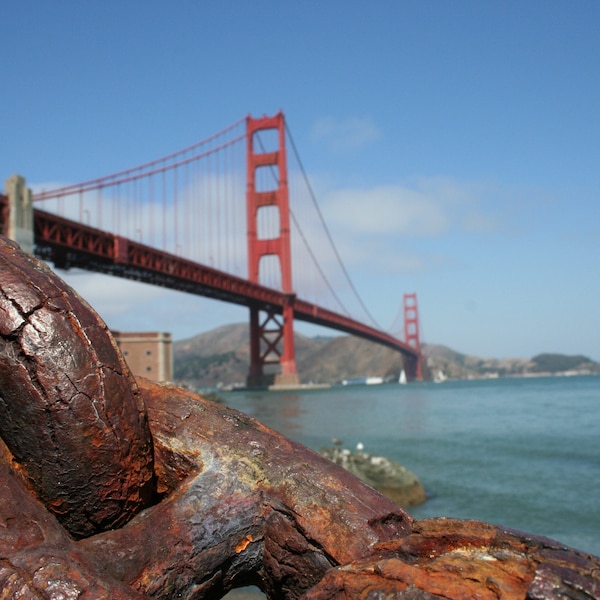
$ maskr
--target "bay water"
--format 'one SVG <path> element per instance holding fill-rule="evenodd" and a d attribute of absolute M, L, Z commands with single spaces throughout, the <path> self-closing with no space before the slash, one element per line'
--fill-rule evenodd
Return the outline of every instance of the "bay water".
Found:
<path fill-rule="evenodd" d="M 223 395 L 227 404 L 246 413 L 286 436 L 316 450 L 332 446 L 332 438 L 340 438 L 345 448 L 354 449 L 359 442 L 367 453 L 385 456 L 401 463 L 419 477 L 429 495 L 426 503 L 407 509 L 414 518 L 449 517 L 480 520 L 550 537 L 583 551 L 600 556 L 600 376 L 575 376 L 453 381 L 361 386 L 337 386 L 326 390 L 271 392 L 236 392 Z"/>

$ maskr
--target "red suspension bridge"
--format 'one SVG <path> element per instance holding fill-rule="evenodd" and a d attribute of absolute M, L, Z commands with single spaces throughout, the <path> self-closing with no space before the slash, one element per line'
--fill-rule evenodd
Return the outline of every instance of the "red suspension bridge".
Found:
<path fill-rule="evenodd" d="M 79 268 L 114 275 L 247 306 L 250 313 L 250 386 L 261 386 L 273 379 L 282 386 L 299 383 L 295 360 L 293 327 L 295 319 L 318 324 L 379 343 L 401 352 L 408 379 L 422 379 L 416 294 L 403 295 L 404 340 L 382 330 L 370 315 L 350 279 L 326 225 L 282 114 L 271 117 L 244 118 L 209 138 L 180 151 L 142 165 L 90 181 L 30 194 L 22 177 L 13 176 L 6 183 L 6 195 L 0 195 L 0 231 L 20 243 L 23 248 L 62 269 Z M 291 142 L 296 169 L 288 171 L 286 138 Z"/>

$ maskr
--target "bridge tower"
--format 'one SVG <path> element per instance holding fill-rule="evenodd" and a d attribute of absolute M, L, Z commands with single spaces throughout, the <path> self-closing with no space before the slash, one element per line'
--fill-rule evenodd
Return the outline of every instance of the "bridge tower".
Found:
<path fill-rule="evenodd" d="M 281 272 L 281 288 L 287 298 L 281 315 L 275 307 L 262 307 L 262 313 L 258 305 L 250 306 L 250 369 L 247 382 L 249 387 L 260 387 L 272 382 L 277 385 L 295 385 L 299 383 L 295 357 L 293 322 L 295 295 L 292 288 L 289 197 L 285 145 L 285 124 L 283 112 L 279 112 L 276 116 L 257 118 L 247 117 L 247 195 L 248 278 L 252 283 L 260 283 L 260 265 L 262 257 L 277 256 Z M 265 237 L 259 230 L 260 211 L 273 210 L 272 206 L 278 211 L 279 232 L 271 237 Z M 267 151 L 260 145 L 256 133 L 270 130 L 269 139 L 276 134 L 277 146 Z M 257 183 L 257 172 L 267 170 L 277 185 L 264 188 Z M 280 364 L 280 372 L 273 377 L 264 372 L 264 366 Z"/>
<path fill-rule="evenodd" d="M 403 295 L 405 343 L 417 350 L 418 354 L 416 358 L 404 356 L 405 369 L 409 380 L 422 380 L 422 360 L 420 348 L 419 325 L 417 298 L 415 293 L 412 293 Z"/>

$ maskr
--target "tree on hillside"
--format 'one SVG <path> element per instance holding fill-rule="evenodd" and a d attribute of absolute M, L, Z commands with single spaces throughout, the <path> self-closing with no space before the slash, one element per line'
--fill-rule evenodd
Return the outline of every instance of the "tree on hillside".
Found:
<path fill-rule="evenodd" d="M 544 353 L 536 356 L 532 358 L 532 361 L 535 365 L 533 370 L 537 372 L 552 372 L 550 373 L 561 372 L 571 370 L 586 364 L 592 363 L 591 359 L 582 355 L 569 356 L 560 354 L 556 354 Z"/>

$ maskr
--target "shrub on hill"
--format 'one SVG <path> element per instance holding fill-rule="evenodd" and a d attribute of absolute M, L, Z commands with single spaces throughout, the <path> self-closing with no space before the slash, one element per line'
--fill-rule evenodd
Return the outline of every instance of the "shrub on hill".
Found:
<path fill-rule="evenodd" d="M 200 356 L 194 355 L 188 358 L 175 361 L 174 368 L 174 376 L 176 380 L 193 380 L 208 369 L 212 367 L 221 365 L 231 361 L 240 362 L 234 351 L 219 354 L 215 354 L 207 356 Z"/>
<path fill-rule="evenodd" d="M 534 363 L 533 371 L 538 372 L 550 372 L 552 373 L 568 371 L 582 366 L 586 364 L 592 363 L 591 359 L 582 355 L 569 356 L 560 354 L 541 354 L 532 358 L 532 362 Z"/>

